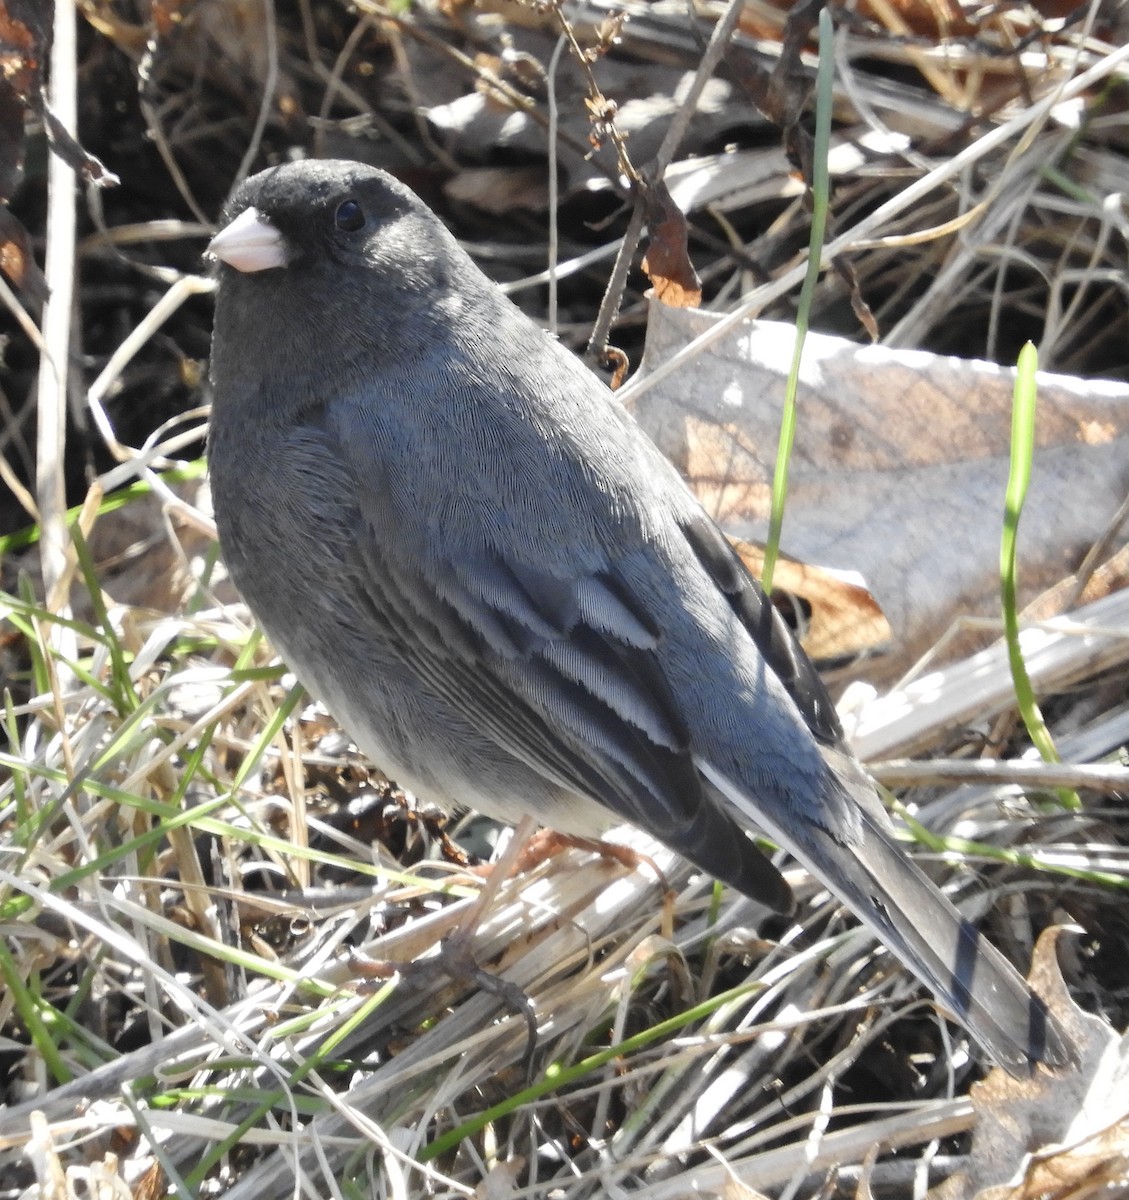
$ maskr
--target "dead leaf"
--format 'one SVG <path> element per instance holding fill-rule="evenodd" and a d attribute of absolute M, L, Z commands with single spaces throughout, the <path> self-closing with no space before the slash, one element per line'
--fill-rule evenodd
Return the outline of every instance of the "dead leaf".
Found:
<path fill-rule="evenodd" d="M 48 32 L 52 21 L 54 6 L 41 0 L 1 0 L 0 5 L 0 79 L 26 104 L 38 93 L 41 87 Z"/>
<path fill-rule="evenodd" d="M 881 23 L 900 35 L 909 30 L 927 37 L 954 37 L 972 34 L 976 29 L 963 5 L 954 0 L 884 0 L 881 4 L 864 2 L 860 10 L 870 19 Z"/>
<path fill-rule="evenodd" d="M 1013 372 L 992 364 L 857 344 L 827 335 L 809 334 L 801 367 L 798 424 L 783 531 L 783 547 L 795 558 L 862 575 L 891 625 L 895 652 L 885 660 L 891 673 L 906 667 L 961 615 L 999 615 L 999 547 L 1009 455 Z M 633 407 L 644 428 L 683 472 L 709 511 L 731 535 L 755 541 L 765 538 L 783 397 L 795 332 L 786 324 L 748 321 L 642 395 Z M 1020 527 L 1019 576 L 1021 606 L 1077 569 L 1090 545 L 1102 534 L 1129 489 L 1129 385 L 1042 374 L 1032 484 Z M 653 305 L 641 375 L 667 361 L 693 338 L 718 324 L 717 315 Z"/>
<path fill-rule="evenodd" d="M 781 555 L 776 562 L 772 600 L 788 619 L 783 600 L 790 600 L 794 609 L 799 602 L 802 606 L 801 620 L 788 620 L 809 657 L 817 663 L 832 663 L 882 649 L 890 640 L 890 627 L 874 598 L 860 578 L 849 573 L 832 571 Z M 763 572 L 764 548 L 738 539 L 731 539 L 738 555 L 758 580 Z"/>
<path fill-rule="evenodd" d="M 664 182 L 660 180 L 647 183 L 643 192 L 649 238 L 647 253 L 642 262 L 642 268 L 649 278 L 656 298 L 664 305 L 697 308 L 701 302 L 701 284 L 689 258 L 687 224 L 685 217 L 673 200 Z"/>
<path fill-rule="evenodd" d="M 604 370 L 610 372 L 609 386 L 612 391 L 617 391 L 622 385 L 630 365 L 627 355 L 621 350 L 615 347 L 607 346 L 603 350 L 599 365 Z"/>
<path fill-rule="evenodd" d="M 1097 1193 L 1103 1185 L 1129 1183 L 1129 1038 L 1121 1036 L 1102 1019 L 1081 1010 L 1070 999 L 1057 964 L 1056 943 L 1066 930 L 1061 927 L 1046 930 L 1037 943 L 1031 981 L 1080 1050 L 1077 1069 L 1054 1071 L 1040 1066 L 1029 1080 L 1017 1080 L 998 1068 L 970 1090 L 976 1117 L 967 1168 L 934 1192 L 934 1200 L 1025 1200 Z"/>
<path fill-rule="evenodd" d="M 0 270 L 22 291 L 40 303 L 47 299 L 49 291 L 45 276 L 33 256 L 30 236 L 22 223 L 6 207 L 0 206 Z"/>
<path fill-rule="evenodd" d="M 816 28 L 823 3 L 819 0 L 803 0 L 789 5 L 789 10 L 782 33 L 780 55 L 768 81 L 766 93 L 761 101 L 765 114 L 785 131 L 791 131 L 799 122 L 813 89 L 814 79 L 802 62 L 803 50 Z"/>

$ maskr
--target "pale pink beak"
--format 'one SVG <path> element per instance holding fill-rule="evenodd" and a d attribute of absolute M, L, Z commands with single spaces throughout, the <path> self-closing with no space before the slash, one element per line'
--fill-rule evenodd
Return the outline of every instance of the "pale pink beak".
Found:
<path fill-rule="evenodd" d="M 213 237 L 207 248 L 207 252 L 241 272 L 253 272 L 284 267 L 289 257 L 284 236 L 255 207 L 248 207 Z"/>

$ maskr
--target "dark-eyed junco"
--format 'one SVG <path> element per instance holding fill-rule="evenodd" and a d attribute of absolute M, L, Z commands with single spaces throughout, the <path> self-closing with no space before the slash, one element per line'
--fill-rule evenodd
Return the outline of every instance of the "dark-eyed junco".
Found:
<path fill-rule="evenodd" d="M 789 850 L 852 909 L 1010 1071 L 1023 1074 L 1036 1060 L 1062 1065 L 1072 1057 L 1065 1036 L 1016 971 L 957 912 L 899 846 L 873 788 L 846 746 L 833 706 L 814 669 L 725 539 L 676 473 L 597 377 L 512 305 L 418 198 L 386 173 L 353 163 L 308 160 L 266 170 L 239 187 L 208 250 L 220 261 L 211 369 L 215 395 L 208 454 L 222 549 L 235 582 L 283 658 L 382 769 L 415 795 L 449 808 L 466 805 L 511 822 L 526 814 L 562 832 L 593 836 L 624 820 L 644 828 L 711 875 L 782 912 L 791 907 L 791 890 L 746 832 L 756 827 Z"/>

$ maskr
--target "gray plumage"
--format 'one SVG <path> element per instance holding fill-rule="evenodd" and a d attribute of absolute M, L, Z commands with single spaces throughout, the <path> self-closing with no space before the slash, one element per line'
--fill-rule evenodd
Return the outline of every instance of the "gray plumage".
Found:
<path fill-rule="evenodd" d="M 1035 1060 L 1064 1064 L 1071 1049 L 1026 984 L 898 847 L 876 794 L 845 746 L 831 701 L 806 657 L 679 476 L 595 376 L 508 302 L 411 191 L 380 171 L 350 163 L 306 161 L 264 171 L 238 189 L 210 249 L 221 262 L 211 366 L 215 396 L 208 454 L 221 544 L 234 580 L 281 655 L 381 768 L 404 787 L 447 808 L 464 804 L 512 822 L 526 813 L 563 832 L 594 836 L 625 820 L 643 827 L 707 872 L 780 911 L 791 908 L 791 891 L 746 833 L 758 826 L 796 855 L 878 934 L 1007 1069 L 1023 1074 Z"/>

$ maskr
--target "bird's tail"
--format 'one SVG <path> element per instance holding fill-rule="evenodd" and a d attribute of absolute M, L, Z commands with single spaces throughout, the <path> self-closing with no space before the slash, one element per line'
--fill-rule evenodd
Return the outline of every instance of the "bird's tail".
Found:
<path fill-rule="evenodd" d="M 703 772 L 721 792 L 807 867 L 828 889 L 862 920 L 1011 1075 L 1028 1076 L 1036 1061 L 1063 1067 L 1078 1059 L 1065 1033 L 1019 973 L 951 903 L 898 844 L 875 800 L 859 809 L 859 821 L 848 837 L 836 836 L 811 821 L 792 829 L 774 828 L 766 821 L 764 805 L 756 806 L 729 780 L 708 769 Z M 828 771 L 828 787 L 846 786 Z"/>

